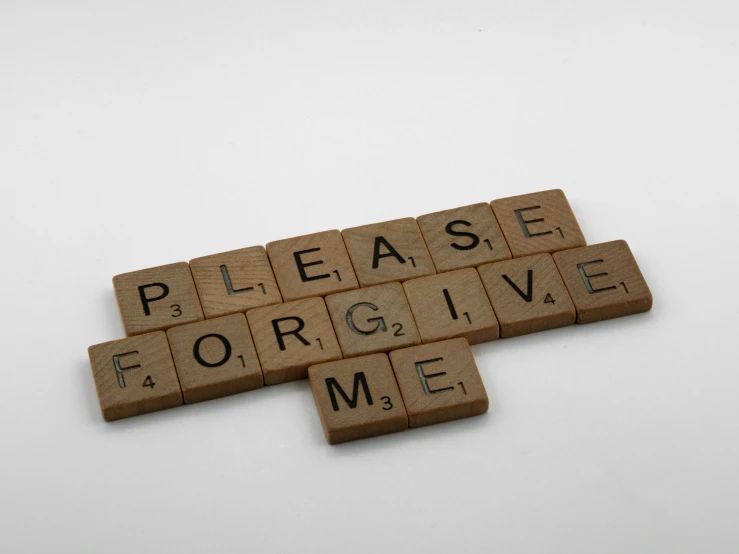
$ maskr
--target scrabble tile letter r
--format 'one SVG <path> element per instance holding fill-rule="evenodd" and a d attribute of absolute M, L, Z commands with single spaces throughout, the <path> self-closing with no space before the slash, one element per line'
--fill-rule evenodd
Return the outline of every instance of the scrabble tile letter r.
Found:
<path fill-rule="evenodd" d="M 112 279 L 126 335 L 131 336 L 203 320 L 203 314 L 198 296 L 188 264 L 181 262 L 118 275 Z"/>

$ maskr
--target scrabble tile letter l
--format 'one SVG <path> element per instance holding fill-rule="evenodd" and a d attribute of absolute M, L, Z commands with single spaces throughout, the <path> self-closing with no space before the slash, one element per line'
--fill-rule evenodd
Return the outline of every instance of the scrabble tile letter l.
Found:
<path fill-rule="evenodd" d="M 627 243 L 621 240 L 555 253 L 554 259 L 575 304 L 578 323 L 587 323 L 649 311 L 652 306 L 652 295 Z"/>
<path fill-rule="evenodd" d="M 237 250 L 197 258 L 190 261 L 190 266 L 202 306 L 206 318 L 214 318 L 263 306 L 283 302 L 264 247 L 255 246 Z"/>
<path fill-rule="evenodd" d="M 585 246 L 586 242 L 578 223 L 562 190 L 556 189 L 496 200 L 491 203 L 492 208 L 504 234 L 514 258 L 541 253 L 548 253 L 578 247 Z"/>
<path fill-rule="evenodd" d="M 118 275 L 112 279 L 126 335 L 131 336 L 193 322 L 203 320 L 203 314 L 198 296 L 188 264 L 181 262 Z"/>

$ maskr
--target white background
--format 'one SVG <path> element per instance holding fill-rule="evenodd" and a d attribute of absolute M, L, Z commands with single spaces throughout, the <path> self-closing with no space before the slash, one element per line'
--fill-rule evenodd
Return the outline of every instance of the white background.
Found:
<path fill-rule="evenodd" d="M 739 552 L 739 382 L 736 352 L 739 113 L 739 8 L 734 0 L 355 2 L 110 2 L 0 0 L 0 265 L 2 366 L 0 372 L 0 550 L 9 553 L 299 552 L 304 553 L 472 552 L 592 554 Z M 115 274 L 312 232 L 404 217 L 557 186 L 565 189 L 589 243 L 627 239 L 655 296 L 654 310 L 648 314 L 475 346 L 474 352 L 492 401 L 485 416 L 335 447 L 326 444 L 307 382 L 297 382 L 109 424 L 101 419 L 86 351 L 88 345 L 124 337 L 110 280 Z"/>

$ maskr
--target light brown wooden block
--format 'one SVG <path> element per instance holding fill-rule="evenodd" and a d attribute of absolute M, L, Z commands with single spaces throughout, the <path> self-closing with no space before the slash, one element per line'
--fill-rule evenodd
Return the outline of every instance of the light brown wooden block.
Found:
<path fill-rule="evenodd" d="M 336 229 L 267 243 L 266 248 L 281 291 L 286 301 L 329 294 L 358 288 L 358 283 L 340 232 Z"/>
<path fill-rule="evenodd" d="M 435 269 L 419 228 L 414 217 L 395 220 L 342 230 L 342 234 L 359 282 L 362 287 L 396 281 L 400 281 L 436 273 Z"/>
<path fill-rule="evenodd" d="M 412 312 L 418 326 L 422 341 L 426 343 L 458 337 L 465 337 L 471 345 L 499 338 L 499 325 L 486 293 L 476 270 L 471 268 L 406 281 L 403 285 Z"/>
<path fill-rule="evenodd" d="M 449 340 L 412 347 L 391 352 L 390 359 L 406 408 L 411 428 L 424 426 L 482 414 L 488 410 L 488 397 L 468 343 L 463 337 Z"/>
<path fill-rule="evenodd" d="M 239 312 L 244 312 L 250 309 L 282 302 L 282 298 L 273 274 L 264 246 L 255 246 L 198 258 L 190 260 L 190 267 L 199 296 L 205 317 L 212 318 Z"/>
<path fill-rule="evenodd" d="M 325 299 L 344 358 L 392 350 L 422 343 L 401 283 L 388 283 L 331 295 Z"/>
<path fill-rule="evenodd" d="M 193 322 L 203 320 L 203 314 L 197 293 L 188 264 L 184 262 L 171 264 L 118 275 L 112 279 L 126 335 L 131 336 Z"/>
<path fill-rule="evenodd" d="M 309 298 L 250 310 L 246 315 L 263 372 L 265 384 L 270 385 L 306 378 L 308 366 L 316 364 L 341 359 L 342 355 L 323 298 Z"/>
<path fill-rule="evenodd" d="M 167 335 L 183 395 L 185 403 L 193 403 L 212 399 L 263 387 L 263 377 L 251 335 L 248 329 L 245 315 L 240 313 L 168 329 Z"/>
<path fill-rule="evenodd" d="M 437 271 L 442 272 L 477 266 L 482 264 L 512 258 L 511 254 L 497 221 L 494 216 L 490 205 L 485 202 L 425 215 L 418 217 L 417 221 Z"/>
<path fill-rule="evenodd" d="M 88 352 L 102 414 L 106 422 L 174 407 L 182 405 L 182 395 L 167 339 L 164 332 L 154 332 L 134 337 L 117 340 L 90 346 Z"/>
<path fill-rule="evenodd" d="M 575 308 L 550 254 L 540 254 L 526 257 L 484 265 L 477 268 L 501 327 L 501 337 L 507 338 L 570 325 L 575 322 Z"/>
<path fill-rule="evenodd" d="M 585 246 L 586 242 L 570 206 L 562 190 L 556 189 L 491 201 L 492 208 L 514 258 L 541 253 L 549 253 L 571 248 Z"/>
<path fill-rule="evenodd" d="M 309 367 L 309 379 L 316 404 L 328 443 L 335 444 L 402 431 L 408 428 L 408 417 L 391 366 L 385 353 L 376 354 L 316 365 Z"/>
<path fill-rule="evenodd" d="M 627 243 L 623 239 L 556 253 L 554 259 L 577 309 L 577 323 L 589 323 L 649 311 L 652 306 L 652 295 Z"/>

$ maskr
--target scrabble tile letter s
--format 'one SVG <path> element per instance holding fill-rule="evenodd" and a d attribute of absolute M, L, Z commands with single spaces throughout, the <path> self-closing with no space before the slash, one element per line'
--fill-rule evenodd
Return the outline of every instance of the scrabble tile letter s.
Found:
<path fill-rule="evenodd" d="M 481 203 L 424 215 L 416 218 L 438 273 L 475 266 L 485 263 L 512 258 L 510 251 L 489 204 Z"/>
<path fill-rule="evenodd" d="M 181 262 L 118 275 L 112 279 L 126 335 L 131 336 L 203 320 L 203 314 L 198 296 L 188 264 Z"/>

